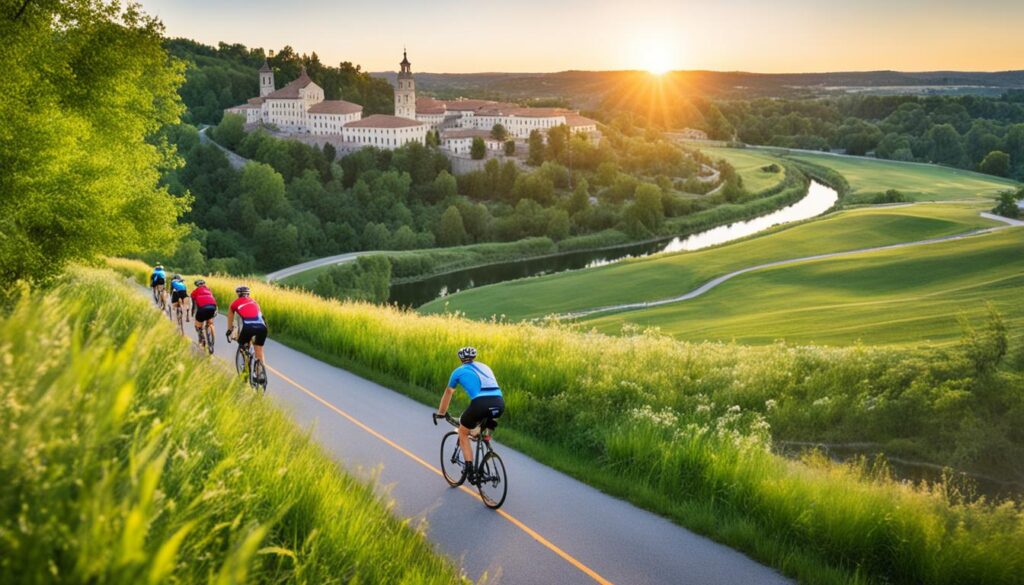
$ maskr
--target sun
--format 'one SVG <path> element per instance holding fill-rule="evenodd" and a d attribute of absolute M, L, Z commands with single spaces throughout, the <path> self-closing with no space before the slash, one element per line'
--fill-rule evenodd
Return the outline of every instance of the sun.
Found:
<path fill-rule="evenodd" d="M 635 66 L 646 71 L 655 76 L 660 76 L 672 70 L 676 65 L 676 53 L 672 43 L 664 40 L 647 38 L 636 43 L 633 53 Z"/>

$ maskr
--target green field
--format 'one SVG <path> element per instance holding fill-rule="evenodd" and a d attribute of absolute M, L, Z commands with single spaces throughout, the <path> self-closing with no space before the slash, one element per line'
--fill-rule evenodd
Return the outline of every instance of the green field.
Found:
<path fill-rule="evenodd" d="M 781 338 L 793 343 L 848 344 L 859 341 L 869 344 L 920 344 L 927 341 L 950 343 L 962 337 L 957 315 L 963 314 L 976 319 L 986 312 L 986 303 L 991 301 L 1004 317 L 1011 332 L 1018 336 L 1024 323 L 1024 228 L 1010 228 L 994 233 L 951 242 L 891 250 L 764 269 L 738 276 L 696 299 L 649 309 L 595 317 L 585 323 L 605 332 L 620 331 L 624 322 L 644 327 L 657 327 L 664 333 L 680 339 L 733 341 L 748 344 L 770 343 Z"/>
<path fill-rule="evenodd" d="M 778 173 L 765 172 L 762 168 L 774 163 L 781 166 L 779 158 L 767 153 L 749 149 L 740 149 L 724 147 L 715 147 L 699 146 L 700 150 L 715 159 L 724 159 L 735 168 L 742 179 L 744 188 L 751 193 L 756 193 L 775 186 L 785 179 L 786 174 L 784 166 Z"/>
<path fill-rule="evenodd" d="M 625 303 L 663 299 L 683 294 L 717 276 L 746 267 L 776 260 L 946 236 L 996 224 L 977 215 L 980 207 L 970 204 L 918 204 L 913 206 L 870 208 L 844 211 L 819 219 L 780 229 L 768 234 L 706 250 L 679 253 L 621 262 L 598 268 L 506 282 L 467 290 L 425 305 L 418 310 L 424 313 L 459 311 L 471 318 L 482 319 L 501 314 L 511 321 Z"/>
<path fill-rule="evenodd" d="M 942 201 L 981 198 L 994 199 L 998 192 L 1018 186 L 1014 181 L 974 172 L 936 165 L 900 162 L 877 159 L 822 154 L 792 153 L 787 157 L 831 168 L 844 176 L 850 185 L 852 194 L 875 193 L 895 189 L 919 201 Z"/>

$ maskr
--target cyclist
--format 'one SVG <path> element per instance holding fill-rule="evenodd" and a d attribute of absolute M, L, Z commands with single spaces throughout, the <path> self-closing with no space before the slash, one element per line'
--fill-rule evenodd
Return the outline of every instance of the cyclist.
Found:
<path fill-rule="evenodd" d="M 463 364 L 453 371 L 438 408 L 438 415 L 442 416 L 446 414 L 456 386 L 461 385 L 470 398 L 470 404 L 461 415 L 458 433 L 459 443 L 462 449 L 467 473 L 467 479 L 471 484 L 475 482 L 476 474 L 469 437 L 472 430 L 477 428 L 486 418 L 499 419 L 505 408 L 502 392 L 492 371 L 486 364 L 476 362 L 477 350 L 471 346 L 458 349 L 457 356 Z"/>
<path fill-rule="evenodd" d="M 234 332 L 234 316 L 238 315 L 242 323 L 241 329 L 237 340 L 240 345 L 244 345 L 251 339 L 253 343 L 256 358 L 266 365 L 263 347 L 268 334 L 268 330 L 260 308 L 256 301 L 250 297 L 250 287 L 242 285 L 236 288 L 237 299 L 230 305 L 228 316 L 228 337 Z M 266 380 L 260 380 L 261 384 Z"/>
<path fill-rule="evenodd" d="M 210 332 L 211 336 L 214 335 L 214 318 L 217 312 L 217 306 L 215 298 L 203 279 L 199 279 L 194 282 L 195 287 L 191 294 L 192 313 L 195 319 L 195 328 L 197 335 L 201 335 L 202 329 L 205 326 Z"/>
<path fill-rule="evenodd" d="M 176 309 L 184 302 L 186 302 L 189 297 L 187 290 L 187 286 L 180 274 L 175 274 L 172 279 L 170 287 L 171 289 L 171 298 L 172 304 Z M 189 322 L 189 312 L 182 307 L 185 314 L 185 321 Z"/>
<path fill-rule="evenodd" d="M 151 281 L 151 287 L 154 297 L 154 298 L 160 299 L 158 293 L 162 292 L 162 288 L 165 284 L 166 274 L 162 265 L 158 263 L 154 268 L 150 281 Z"/>

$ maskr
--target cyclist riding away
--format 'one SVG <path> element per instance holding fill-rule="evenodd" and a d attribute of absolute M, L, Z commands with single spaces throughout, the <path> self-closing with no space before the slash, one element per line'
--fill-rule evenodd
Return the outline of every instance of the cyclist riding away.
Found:
<path fill-rule="evenodd" d="M 187 287 L 180 274 L 175 274 L 171 282 L 171 297 L 172 305 L 177 308 L 190 297 L 187 292 Z M 185 321 L 188 322 L 189 318 L 189 313 L 185 311 Z"/>
<path fill-rule="evenodd" d="M 158 298 L 158 287 L 163 287 L 165 284 L 166 274 L 162 265 L 158 263 L 154 268 L 153 272 L 151 275 L 151 288 L 155 299 Z"/>
<path fill-rule="evenodd" d="M 461 415 L 458 437 L 463 454 L 467 472 L 467 479 L 471 484 L 475 482 L 476 474 L 469 437 L 471 431 L 476 428 L 487 418 L 498 419 L 504 411 L 505 407 L 502 393 L 493 372 L 487 365 L 475 361 L 478 352 L 472 347 L 464 347 L 456 353 L 463 364 L 453 371 L 438 408 L 438 415 L 442 416 L 446 414 L 456 387 L 460 384 L 470 397 L 470 404 Z"/>
<path fill-rule="evenodd" d="M 238 297 L 229 307 L 228 319 L 229 335 L 234 332 L 234 317 L 237 313 L 242 323 L 237 342 L 242 345 L 252 340 L 255 352 L 256 358 L 266 365 L 263 347 L 268 334 L 268 330 L 259 305 L 250 296 L 250 288 L 246 286 L 240 286 L 235 290 Z"/>
<path fill-rule="evenodd" d="M 195 320 L 195 328 L 198 335 L 204 326 L 209 330 L 212 336 L 214 333 L 214 318 L 217 312 L 217 306 L 215 298 L 203 279 L 199 279 L 194 282 L 196 288 L 191 292 L 192 310 Z"/>

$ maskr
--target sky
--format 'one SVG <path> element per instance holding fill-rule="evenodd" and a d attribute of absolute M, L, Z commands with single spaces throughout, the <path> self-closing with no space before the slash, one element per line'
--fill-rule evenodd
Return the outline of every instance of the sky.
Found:
<path fill-rule="evenodd" d="M 351 61 L 370 71 L 396 70 L 405 45 L 415 72 L 542 72 L 570 70 L 667 69 L 704 69 L 724 71 L 781 72 L 857 71 L 887 69 L 907 71 L 944 70 L 992 71 L 1024 68 L 1024 0 L 844 0 L 724 0 L 712 1 L 674 0 L 475 0 L 140 0 L 145 10 L 163 20 L 168 36 L 188 37 L 214 46 L 219 41 L 275 50 L 289 44 L 299 53 L 316 52 L 325 64 Z"/>

